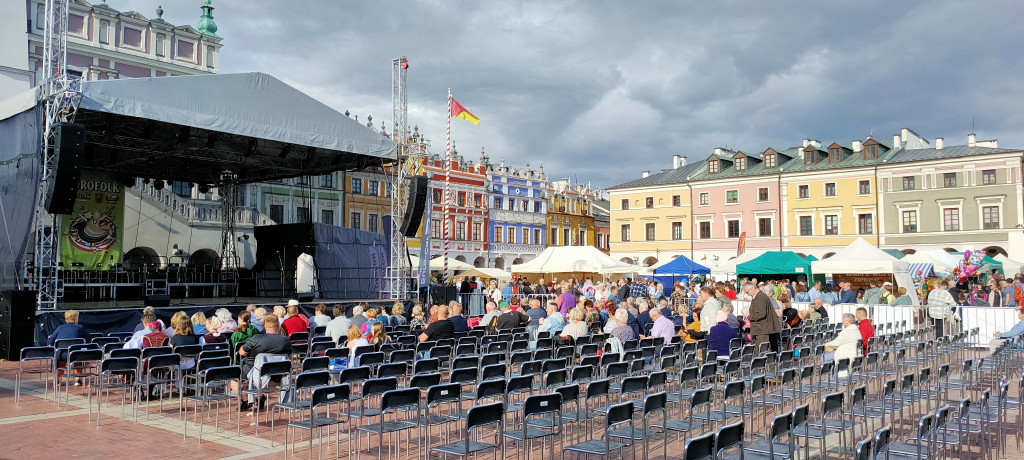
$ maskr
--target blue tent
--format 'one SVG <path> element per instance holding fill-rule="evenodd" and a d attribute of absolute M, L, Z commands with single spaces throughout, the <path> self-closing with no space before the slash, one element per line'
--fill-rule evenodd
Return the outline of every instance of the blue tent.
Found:
<path fill-rule="evenodd" d="M 678 257 L 654 270 L 655 275 L 677 275 L 706 274 L 710 274 L 710 269 L 691 260 L 683 255 L 679 255 Z"/>

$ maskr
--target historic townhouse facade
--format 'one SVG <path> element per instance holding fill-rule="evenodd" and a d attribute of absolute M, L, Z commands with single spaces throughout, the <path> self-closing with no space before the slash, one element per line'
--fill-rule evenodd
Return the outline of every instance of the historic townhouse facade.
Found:
<path fill-rule="evenodd" d="M 505 268 L 531 260 L 545 248 L 547 233 L 546 229 L 548 205 L 548 197 L 550 185 L 541 166 L 538 171 L 531 170 L 528 163 L 523 169 L 507 166 L 503 158 L 498 165 L 489 164 L 487 157 L 482 154 L 481 163 L 485 164 L 489 183 L 490 200 L 489 215 L 489 249 L 488 262 L 490 267 Z"/>
<path fill-rule="evenodd" d="M 928 148 L 899 151 L 888 160 L 886 167 L 879 170 L 880 200 L 885 210 L 882 217 L 882 247 L 908 251 L 928 249 L 952 249 L 961 252 L 964 248 L 1021 254 L 1024 221 L 1021 173 L 1022 151 L 1018 149 L 999 149 L 995 141 L 976 141 L 971 134 L 967 145 L 945 146 L 943 139 L 936 139 L 935 145 Z"/>
<path fill-rule="evenodd" d="M 549 231 L 548 246 L 585 246 L 594 244 L 595 236 L 595 227 L 593 211 L 591 205 L 593 200 L 600 196 L 600 192 L 592 190 L 584 185 L 572 185 L 568 179 L 552 181 L 547 219 L 547 227 Z"/>
<path fill-rule="evenodd" d="M 453 146 L 450 180 L 449 226 L 449 257 L 477 266 L 487 266 L 488 248 L 487 232 L 488 224 L 488 212 L 487 173 L 485 165 L 464 160 Z M 418 254 L 424 232 L 430 232 L 430 256 L 434 257 L 443 253 L 444 235 L 444 226 L 443 200 L 445 185 L 445 168 L 443 156 L 436 154 L 432 154 L 421 158 L 415 173 L 429 177 L 428 184 L 431 195 L 431 209 L 424 214 L 418 238 L 408 238 L 407 243 L 411 253 Z"/>
<path fill-rule="evenodd" d="M 712 266 L 736 256 L 742 251 L 753 250 L 778 250 L 782 243 L 780 200 L 781 183 L 777 159 L 769 158 L 767 164 L 760 154 L 716 148 L 714 153 L 703 162 L 704 166 L 691 177 L 689 185 L 693 207 L 692 217 L 694 258 Z"/>
<path fill-rule="evenodd" d="M 683 168 L 677 167 L 611 188 L 612 256 L 650 266 L 682 253 L 713 268 L 736 255 L 741 246 L 745 251 L 789 250 L 822 259 L 860 237 L 883 248 L 910 252 L 916 249 L 983 249 L 991 254 L 1024 253 L 1024 219 L 1021 168 L 1024 150 L 997 148 L 996 141 L 977 141 L 970 134 L 967 145 L 945 146 L 941 137 L 931 142 L 906 128 L 890 140 L 868 137 L 843 144 L 804 139 L 801 145 L 784 149 L 769 148 L 758 154 L 718 149 L 705 160 Z M 688 194 L 689 204 L 678 209 L 657 207 L 658 202 L 678 195 L 682 205 Z M 669 226 L 692 229 L 687 233 L 664 230 Z"/>
<path fill-rule="evenodd" d="M 657 263 L 662 259 L 668 260 L 682 254 L 691 256 L 692 228 L 690 224 L 691 198 L 689 188 L 678 185 L 684 183 L 704 165 L 700 162 L 689 165 L 677 155 L 673 159 L 673 168 L 653 175 L 644 172 L 644 177 L 609 189 L 609 227 L 610 233 L 609 250 L 617 258 L 630 263 L 638 263 L 649 266 Z"/>

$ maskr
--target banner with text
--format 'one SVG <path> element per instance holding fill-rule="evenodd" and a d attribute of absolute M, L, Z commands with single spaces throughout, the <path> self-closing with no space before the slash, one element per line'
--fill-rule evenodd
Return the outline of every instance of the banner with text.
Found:
<path fill-rule="evenodd" d="M 124 221 L 124 187 L 114 174 L 83 169 L 73 213 L 62 216 L 61 230 L 64 238 L 60 246 L 60 257 L 65 267 L 72 267 L 79 262 L 85 270 L 108 270 L 111 264 L 120 262 L 122 255 L 122 236 Z"/>

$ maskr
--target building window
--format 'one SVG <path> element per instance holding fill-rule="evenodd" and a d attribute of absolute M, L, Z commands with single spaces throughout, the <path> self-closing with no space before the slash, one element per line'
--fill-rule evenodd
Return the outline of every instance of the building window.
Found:
<path fill-rule="evenodd" d="M 705 222 L 699 222 L 699 231 L 700 239 L 711 239 L 711 222 Z"/>
<path fill-rule="evenodd" d="M 834 215 L 827 215 L 823 217 L 825 218 L 824 231 L 825 235 L 839 235 L 839 227 L 838 216 Z"/>
<path fill-rule="evenodd" d="M 478 208 L 482 207 L 482 195 L 478 194 L 474 194 L 473 197 L 473 205 Z"/>
<path fill-rule="evenodd" d="M 99 42 L 102 44 L 109 44 L 109 34 L 110 22 L 107 20 L 101 20 L 99 28 Z"/>
<path fill-rule="evenodd" d="M 493 209 L 502 209 L 503 202 L 502 197 L 497 197 L 496 195 L 493 200 Z"/>
<path fill-rule="evenodd" d="M 800 236 L 808 236 L 813 235 L 813 218 L 810 216 L 800 216 L 799 219 Z"/>
<path fill-rule="evenodd" d="M 758 201 L 763 202 L 768 201 L 769 199 L 769 189 L 766 187 L 760 187 L 762 188 L 758 188 Z"/>
<path fill-rule="evenodd" d="M 877 158 L 878 154 L 878 147 L 876 143 L 871 145 L 864 146 L 864 151 L 865 159 L 873 159 Z"/>
<path fill-rule="evenodd" d="M 818 154 L 816 150 L 804 151 L 804 161 L 805 165 L 811 165 L 816 164 Z"/>
<path fill-rule="evenodd" d="M 351 183 L 351 188 L 350 193 L 355 194 L 363 194 L 362 179 L 358 178 L 352 178 Z"/>
<path fill-rule="evenodd" d="M 437 220 L 431 219 L 430 226 L 431 238 L 438 239 L 442 237 L 441 232 L 441 222 Z"/>
<path fill-rule="evenodd" d="M 915 190 L 915 176 L 904 176 L 902 179 L 903 186 L 903 190 Z"/>
<path fill-rule="evenodd" d="M 987 206 L 982 208 L 983 222 L 983 229 L 996 229 L 1000 228 L 999 215 L 999 208 L 995 206 Z"/>
<path fill-rule="evenodd" d="M 597 233 L 596 236 L 597 247 L 600 248 L 604 249 L 605 247 L 605 242 L 604 235 L 600 233 Z"/>
<path fill-rule="evenodd" d="M 759 236 L 764 237 L 768 237 L 772 235 L 772 218 L 760 218 L 758 220 Z"/>
<path fill-rule="evenodd" d="M 530 244 L 530 232 L 528 228 L 522 228 L 521 233 L 521 237 L 520 244 Z"/>
<path fill-rule="evenodd" d="M 955 231 L 960 230 L 960 223 L 959 208 L 943 208 L 943 227 L 944 231 Z"/>
<path fill-rule="evenodd" d="M 210 68 L 214 68 L 214 46 L 207 46 L 205 59 L 206 67 Z"/>
<path fill-rule="evenodd" d="M 809 198 L 809 186 L 807 185 L 799 185 L 798 188 L 798 198 L 802 199 L 806 199 Z"/>
<path fill-rule="evenodd" d="M 533 244 L 538 245 L 542 244 L 541 237 L 541 230 L 537 229 L 533 229 Z"/>
<path fill-rule="evenodd" d="M 946 188 L 956 187 L 957 183 L 956 177 L 956 173 L 943 173 L 943 186 Z"/>
<path fill-rule="evenodd" d="M 649 209 L 653 208 L 654 206 L 654 198 L 652 197 L 646 197 L 645 200 L 645 207 Z"/>
<path fill-rule="evenodd" d="M 711 174 L 718 173 L 720 169 L 719 161 L 715 160 L 708 162 L 708 173 Z"/>
<path fill-rule="evenodd" d="M 672 205 L 673 207 L 677 207 L 681 206 L 681 196 L 679 195 L 673 195 L 672 198 Z"/>
<path fill-rule="evenodd" d="M 747 161 L 746 157 L 736 157 L 734 163 L 734 169 L 737 171 L 745 171 L 747 168 Z"/>
<path fill-rule="evenodd" d="M 367 216 L 367 231 L 377 233 L 379 229 L 378 228 L 378 221 L 379 223 L 378 215 L 374 213 L 368 213 Z"/>
<path fill-rule="evenodd" d="M 334 178 L 333 174 L 326 174 L 321 177 L 321 186 L 325 188 L 332 188 L 334 187 L 333 182 L 333 178 Z"/>
<path fill-rule="evenodd" d="M 361 230 L 361 213 L 357 211 L 352 211 L 350 215 L 350 228 L 354 229 Z"/>
<path fill-rule="evenodd" d="M 466 199 L 465 201 L 466 196 L 465 192 L 458 192 L 457 195 L 457 205 L 460 206 L 465 206 L 465 205 Z M 511 203 L 511 198 L 510 200 L 510 205 Z"/>
<path fill-rule="evenodd" d="M 730 238 L 738 238 L 740 234 L 740 222 L 737 220 L 728 220 L 727 223 L 727 236 Z"/>
<path fill-rule="evenodd" d="M 655 230 L 656 228 L 654 223 L 645 223 L 645 241 L 654 241 L 656 238 Z"/>
<path fill-rule="evenodd" d="M 871 194 L 871 188 L 869 180 L 862 180 L 858 182 L 858 193 L 861 195 L 867 195 Z"/>
<path fill-rule="evenodd" d="M 829 162 L 837 162 L 841 161 L 842 157 L 841 148 L 839 147 L 830 147 L 829 150 Z"/>
<path fill-rule="evenodd" d="M 462 221 L 457 221 L 455 224 L 455 233 L 454 240 L 466 240 L 466 222 Z"/>
<path fill-rule="evenodd" d="M 321 223 L 330 225 L 334 225 L 334 211 L 327 209 L 321 209 Z"/>
<path fill-rule="evenodd" d="M 283 205 L 273 204 L 269 206 L 269 218 L 277 224 L 284 224 L 284 209 Z"/>
<path fill-rule="evenodd" d="M 674 240 L 683 240 L 683 235 L 682 222 L 672 222 L 671 226 L 672 238 Z"/>
<path fill-rule="evenodd" d="M 508 227 L 507 230 L 507 234 L 508 238 L 507 243 L 512 244 L 516 243 L 516 229 L 513 227 Z"/>
<path fill-rule="evenodd" d="M 309 176 L 299 176 L 295 178 L 295 184 L 301 186 L 308 186 L 309 184 Z"/>
<path fill-rule="evenodd" d="M 699 194 L 699 205 L 705 206 L 709 205 L 709 192 L 703 192 Z"/>
<path fill-rule="evenodd" d="M 579 238 L 574 243 L 574 244 L 583 245 L 587 245 L 586 231 L 582 230 L 579 233 Z"/>
<path fill-rule="evenodd" d="M 442 204 L 443 198 L 443 193 L 441 189 L 432 189 L 432 202 L 436 204 Z"/>
<path fill-rule="evenodd" d="M 516 209 L 516 200 L 513 198 L 509 198 L 508 201 L 508 210 L 513 211 L 517 210 Z"/>
<path fill-rule="evenodd" d="M 155 45 L 155 52 L 156 56 L 161 57 L 165 55 L 165 34 L 156 34 Z"/>
<path fill-rule="evenodd" d="M 996 170 L 982 170 L 982 185 L 992 185 L 996 184 Z"/>
<path fill-rule="evenodd" d="M 556 228 L 552 228 L 550 234 L 551 232 L 548 244 L 552 246 L 558 245 L 557 244 L 557 237 L 558 233 Z M 624 235 L 626 235 L 627 239 L 623 239 L 623 241 L 628 241 L 628 235 L 628 231 L 624 231 Z"/>
<path fill-rule="evenodd" d="M 776 155 L 774 154 L 769 154 L 764 156 L 763 164 L 765 168 L 775 168 L 777 164 Z"/>
<path fill-rule="evenodd" d="M 834 197 L 837 195 L 836 188 L 836 183 L 826 183 L 825 182 L 824 187 L 825 196 L 830 197 Z"/>
<path fill-rule="evenodd" d="M 379 182 L 375 180 L 370 180 L 372 181 L 368 181 L 368 195 L 373 196 L 379 196 Z"/>
<path fill-rule="evenodd" d="M 187 198 L 191 198 L 191 185 L 189 182 L 181 181 L 172 181 L 172 193 L 178 196 Z"/>
<path fill-rule="evenodd" d="M 299 223 L 309 223 L 311 220 L 310 208 L 306 207 L 296 207 L 296 221 Z"/>
<path fill-rule="evenodd" d="M 474 241 L 482 241 L 482 224 L 478 222 L 474 222 L 472 226 L 472 234 L 471 239 Z"/>
<path fill-rule="evenodd" d="M 504 234 L 503 236 L 504 227 L 499 226 L 495 226 L 493 231 L 493 235 L 494 235 L 493 239 L 495 243 L 501 243 L 503 242 Z"/>
<path fill-rule="evenodd" d="M 858 214 L 858 230 L 859 234 L 873 234 L 873 216 L 870 214 Z"/>
<path fill-rule="evenodd" d="M 537 213 L 542 213 L 543 211 L 543 206 L 542 202 L 538 201 L 537 201 L 535 202 L 534 203 L 534 212 Z"/>
<path fill-rule="evenodd" d="M 736 190 L 730 190 L 726 191 L 726 203 L 738 203 L 738 191 Z"/>
<path fill-rule="evenodd" d="M 567 246 L 572 244 L 570 238 L 570 229 L 566 228 L 567 229 L 563 229 L 563 239 L 562 244 L 563 246 Z"/>
<path fill-rule="evenodd" d="M 912 233 L 918 231 L 917 212 L 915 209 L 910 211 L 902 211 L 902 217 L 903 233 Z"/>
<path fill-rule="evenodd" d="M 621 210 L 628 210 L 629 208 L 629 200 L 627 199 L 621 199 L 621 204 L 620 206 Z"/>

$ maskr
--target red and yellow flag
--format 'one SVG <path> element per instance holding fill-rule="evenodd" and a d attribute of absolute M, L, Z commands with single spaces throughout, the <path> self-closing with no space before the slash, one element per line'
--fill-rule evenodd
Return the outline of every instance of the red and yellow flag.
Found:
<path fill-rule="evenodd" d="M 465 120 L 477 125 L 480 123 L 480 119 L 466 109 L 453 98 L 452 97 L 451 113 L 451 117 Z"/>

